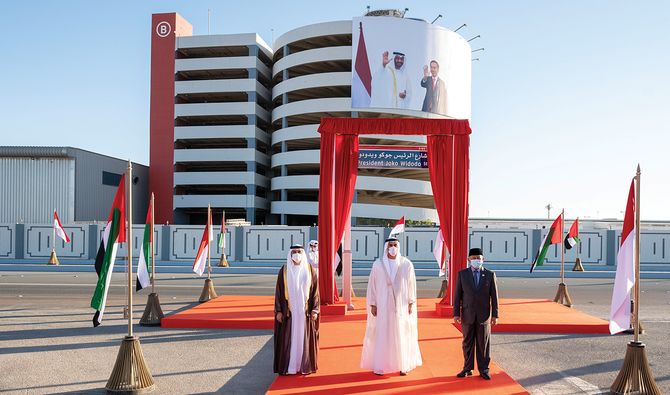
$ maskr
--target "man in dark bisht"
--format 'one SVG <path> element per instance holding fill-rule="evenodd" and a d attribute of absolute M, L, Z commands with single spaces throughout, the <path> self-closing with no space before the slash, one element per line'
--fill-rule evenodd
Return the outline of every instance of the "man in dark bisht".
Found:
<path fill-rule="evenodd" d="M 280 269 L 277 280 L 275 296 L 274 349 L 274 362 L 273 371 L 282 375 L 301 373 L 308 374 L 316 372 L 318 366 L 319 338 L 319 326 L 320 320 L 319 309 L 320 303 L 318 285 L 318 278 L 315 270 L 307 261 L 304 247 L 300 245 L 292 245 L 288 254 L 287 263 Z"/>

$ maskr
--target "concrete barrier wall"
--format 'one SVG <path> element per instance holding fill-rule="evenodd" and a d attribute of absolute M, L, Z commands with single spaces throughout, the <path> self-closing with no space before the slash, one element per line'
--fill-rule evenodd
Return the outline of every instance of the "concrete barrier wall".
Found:
<path fill-rule="evenodd" d="M 222 250 L 218 245 L 219 228 L 215 225 L 211 259 L 217 263 L 223 251 L 227 260 L 233 262 L 264 263 L 280 263 L 285 261 L 290 246 L 296 243 L 307 245 L 310 239 L 317 239 L 318 231 L 316 227 L 262 226 L 227 227 L 225 235 L 225 246 Z M 487 262 L 512 266 L 530 266 L 548 229 L 502 229 L 470 228 L 468 236 L 469 247 L 482 247 Z M 49 224 L 0 224 L 0 259 L 16 259 L 35 260 L 48 259 L 53 245 L 53 227 Z M 204 226 L 176 225 L 156 225 L 154 231 L 154 252 L 157 261 L 191 262 L 195 259 L 203 234 Z M 104 233 L 104 224 L 72 224 L 63 226 L 72 242 L 66 243 L 57 237 L 55 241 L 55 250 L 59 259 L 94 260 Z M 616 258 L 621 240 L 621 230 L 585 229 L 580 232 L 579 255 L 584 265 L 616 265 Z M 354 264 L 368 266 L 381 256 L 384 241 L 388 235 L 389 229 L 380 227 L 353 227 L 351 245 Z M 404 252 L 416 264 L 436 264 L 433 253 L 437 228 L 406 228 Z M 643 230 L 641 234 L 641 264 L 670 264 L 670 232 L 661 230 Z M 133 226 L 131 245 L 134 258 L 139 257 L 144 234 L 144 225 Z M 559 265 L 561 257 L 559 245 L 551 245 L 544 265 Z M 576 260 L 578 252 L 576 247 L 565 252 L 566 267 Z M 124 243 L 119 246 L 117 254 L 118 260 L 126 257 L 128 245 Z"/>

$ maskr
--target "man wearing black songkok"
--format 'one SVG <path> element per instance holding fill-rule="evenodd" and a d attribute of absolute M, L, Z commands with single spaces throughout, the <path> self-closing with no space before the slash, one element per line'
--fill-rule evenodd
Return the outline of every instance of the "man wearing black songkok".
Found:
<path fill-rule="evenodd" d="M 499 315 L 497 280 L 494 272 L 482 267 L 484 256 L 481 248 L 471 248 L 468 257 L 469 267 L 458 272 L 455 288 L 453 311 L 454 322 L 461 325 L 463 337 L 464 368 L 456 377 L 470 376 L 474 367 L 474 359 L 476 355 L 478 370 L 482 378 L 490 380 L 489 372 L 491 327 L 496 325 Z"/>

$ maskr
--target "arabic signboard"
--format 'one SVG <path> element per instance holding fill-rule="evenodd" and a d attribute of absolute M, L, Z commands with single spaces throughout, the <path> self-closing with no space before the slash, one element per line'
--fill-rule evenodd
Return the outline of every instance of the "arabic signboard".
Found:
<path fill-rule="evenodd" d="M 427 147 L 405 146 L 359 146 L 359 168 L 384 169 L 428 169 L 427 154 Z"/>

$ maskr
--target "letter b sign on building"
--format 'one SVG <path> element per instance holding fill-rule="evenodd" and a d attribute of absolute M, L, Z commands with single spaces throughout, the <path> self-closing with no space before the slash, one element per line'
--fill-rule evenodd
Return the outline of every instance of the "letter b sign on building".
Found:
<path fill-rule="evenodd" d="M 159 37 L 165 37 L 169 35 L 171 31 L 171 27 L 169 23 L 167 22 L 160 22 L 157 26 L 156 31 Z"/>

